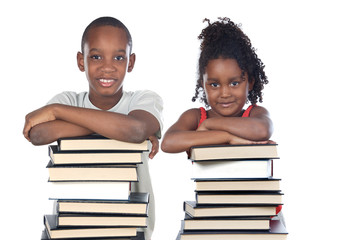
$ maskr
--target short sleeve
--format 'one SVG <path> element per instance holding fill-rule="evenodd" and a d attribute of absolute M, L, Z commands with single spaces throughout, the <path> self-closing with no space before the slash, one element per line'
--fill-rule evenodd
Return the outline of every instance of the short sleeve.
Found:
<path fill-rule="evenodd" d="M 58 94 L 52 98 L 52 99 L 47 102 L 47 105 L 57 103 L 66 105 L 75 106 L 77 105 L 77 94 L 75 92 L 71 92 L 67 91 Z"/>
<path fill-rule="evenodd" d="M 136 110 L 142 110 L 146 111 L 150 113 L 158 120 L 160 127 L 160 129 L 157 135 L 160 139 L 161 135 L 161 132 L 163 128 L 163 118 L 162 114 L 163 108 L 163 101 L 161 97 L 156 93 L 152 91 L 146 90 L 142 90 L 144 91 L 136 91 L 130 102 L 129 108 L 129 112 Z"/>

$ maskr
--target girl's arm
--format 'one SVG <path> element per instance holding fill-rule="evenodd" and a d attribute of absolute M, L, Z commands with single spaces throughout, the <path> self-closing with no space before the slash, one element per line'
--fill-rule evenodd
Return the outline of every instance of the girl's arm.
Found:
<path fill-rule="evenodd" d="M 159 123 L 153 115 L 143 110 L 136 110 L 131 112 L 127 115 L 104 111 L 75 107 L 59 104 L 52 104 L 43 107 L 27 115 L 23 132 L 25 137 L 30 140 L 30 130 L 37 125 L 48 122 L 59 120 L 81 127 L 75 131 L 92 133 L 94 132 L 109 138 L 130 142 L 142 142 L 150 136 L 155 134 L 159 129 Z"/>
<path fill-rule="evenodd" d="M 243 118 L 241 117 L 223 117 L 209 118 L 204 121 L 199 128 L 199 130 L 220 130 L 225 131 L 239 137 L 250 140 L 255 141 L 264 141 L 269 140 L 272 134 L 273 130 L 273 125 L 268 112 L 264 107 L 257 106 L 252 109 L 250 113 L 250 117 Z"/>
<path fill-rule="evenodd" d="M 175 153 L 187 151 L 193 146 L 201 145 L 224 144 L 252 144 L 257 142 L 252 141 L 241 138 L 234 135 L 223 130 L 195 131 L 196 127 L 197 129 L 199 118 L 199 109 L 190 109 L 181 115 L 177 122 L 168 129 L 164 136 L 161 144 L 161 148 L 164 152 Z"/>

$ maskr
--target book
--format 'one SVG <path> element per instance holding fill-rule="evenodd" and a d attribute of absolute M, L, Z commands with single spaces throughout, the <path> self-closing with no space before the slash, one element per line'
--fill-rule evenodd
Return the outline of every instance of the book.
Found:
<path fill-rule="evenodd" d="M 288 234 L 285 228 L 282 223 L 278 220 L 270 220 L 270 231 L 233 231 L 229 230 L 219 231 L 186 231 L 180 230 L 176 240 L 230 240 L 234 239 L 239 240 L 251 240 L 255 239 L 260 240 L 260 239 L 279 240 L 286 240 Z"/>
<path fill-rule="evenodd" d="M 113 199 L 118 200 L 128 200 L 130 195 L 130 182 L 48 182 L 49 185 L 47 191 L 50 199 L 56 199 L 60 200 L 64 199 L 83 200 L 109 200 Z"/>
<path fill-rule="evenodd" d="M 199 204 L 282 204 L 282 192 L 273 192 L 251 191 L 224 191 L 222 192 L 196 192 L 196 203 Z"/>
<path fill-rule="evenodd" d="M 80 214 L 57 214 L 57 226 L 61 227 L 70 226 L 86 226 L 90 227 L 97 226 L 128 227 L 147 227 L 147 216 L 132 216 L 114 215 Z"/>
<path fill-rule="evenodd" d="M 280 191 L 280 179 L 268 178 L 266 179 L 194 179 L 195 185 L 195 190 L 198 191 Z"/>
<path fill-rule="evenodd" d="M 44 220 L 45 228 L 49 237 L 52 239 L 69 238 L 88 238 L 111 237 L 129 237 L 136 236 L 137 232 L 136 228 L 130 227 L 57 227 L 56 215 L 45 215 Z"/>
<path fill-rule="evenodd" d="M 185 213 L 192 217 L 232 217 L 239 216 L 243 217 L 250 216 L 276 216 L 276 209 L 277 205 L 243 205 L 234 204 L 232 205 L 228 204 L 220 205 L 213 205 L 199 204 L 197 205 L 195 201 L 184 201 L 184 209 Z"/>
<path fill-rule="evenodd" d="M 142 232 L 137 232 L 137 235 L 133 237 L 95 237 L 94 239 L 98 239 L 103 240 L 144 240 L 144 233 Z M 52 239 L 48 236 L 46 228 L 42 231 L 41 240 L 49 240 Z M 93 240 L 93 239 L 93 238 L 80 237 L 82 238 L 72 238 L 70 239 L 77 240 Z M 71 238 L 58 238 L 58 240 L 68 240 Z"/>
<path fill-rule="evenodd" d="M 226 178 L 271 178 L 273 174 L 272 167 L 273 169 L 272 162 L 274 160 L 268 159 L 270 160 L 229 160 L 215 161 L 197 162 L 193 162 L 192 167 L 192 178 L 195 179 Z"/>
<path fill-rule="evenodd" d="M 112 214 L 135 215 L 141 215 L 145 216 L 147 215 L 149 199 L 149 193 L 131 192 L 128 200 L 124 200 L 120 201 L 116 200 L 103 200 L 99 201 L 89 200 L 66 200 L 58 199 L 57 204 L 57 211 L 60 213 L 77 213 L 90 214 L 94 213 L 101 214 Z"/>
<path fill-rule="evenodd" d="M 96 150 L 86 151 L 82 150 L 66 151 L 60 151 L 57 145 L 49 145 L 49 155 L 53 164 L 57 165 L 58 164 L 68 165 L 71 164 L 139 164 L 143 162 L 148 153 L 140 151 L 129 151 L 125 150 L 121 151 L 103 150 Z"/>
<path fill-rule="evenodd" d="M 230 159 L 228 160 L 237 159 L 273 159 L 278 158 L 277 148 L 277 144 L 254 144 L 250 145 L 217 145 L 199 146 L 195 146 L 191 148 L 190 159 L 194 161 L 201 161 L 223 159 Z"/>
<path fill-rule="evenodd" d="M 226 217 L 210 218 L 212 217 L 204 218 L 193 218 L 186 214 L 185 218 L 182 224 L 182 228 L 184 231 L 203 230 L 270 230 L 270 217 L 248 217 L 244 218 L 238 217 Z"/>
<path fill-rule="evenodd" d="M 128 166 L 106 165 L 54 165 L 50 160 L 47 166 L 49 173 L 49 181 L 137 181 L 137 171 L 136 166 Z"/>
<path fill-rule="evenodd" d="M 91 135 L 77 137 L 61 138 L 57 141 L 60 151 L 75 150 L 131 150 L 148 151 L 150 148 L 150 141 L 146 140 L 141 143 L 134 143 L 119 141 L 120 140 L 109 139 L 100 135 L 95 134 Z"/>

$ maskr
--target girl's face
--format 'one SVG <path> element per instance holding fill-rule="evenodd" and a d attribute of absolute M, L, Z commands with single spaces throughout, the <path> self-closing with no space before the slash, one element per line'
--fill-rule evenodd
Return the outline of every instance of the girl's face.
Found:
<path fill-rule="evenodd" d="M 253 88 L 254 81 L 249 84 L 247 72 L 243 77 L 242 71 L 238 65 L 236 60 L 232 59 L 214 59 L 209 61 L 204 75 L 203 76 L 203 85 L 208 103 L 211 108 L 209 112 L 209 117 L 214 117 L 218 116 L 227 117 L 237 117 L 241 116 L 243 108 L 247 100 L 249 91 Z"/>

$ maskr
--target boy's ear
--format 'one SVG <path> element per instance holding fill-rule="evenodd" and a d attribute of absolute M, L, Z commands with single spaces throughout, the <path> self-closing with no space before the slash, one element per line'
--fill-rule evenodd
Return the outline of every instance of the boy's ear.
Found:
<path fill-rule="evenodd" d="M 136 56 L 133 52 L 129 57 L 129 61 L 127 71 L 130 72 L 133 70 L 136 58 Z"/>
<path fill-rule="evenodd" d="M 80 52 L 78 52 L 77 55 L 77 63 L 79 70 L 83 72 L 85 71 L 84 64 L 84 57 L 82 53 Z"/>

